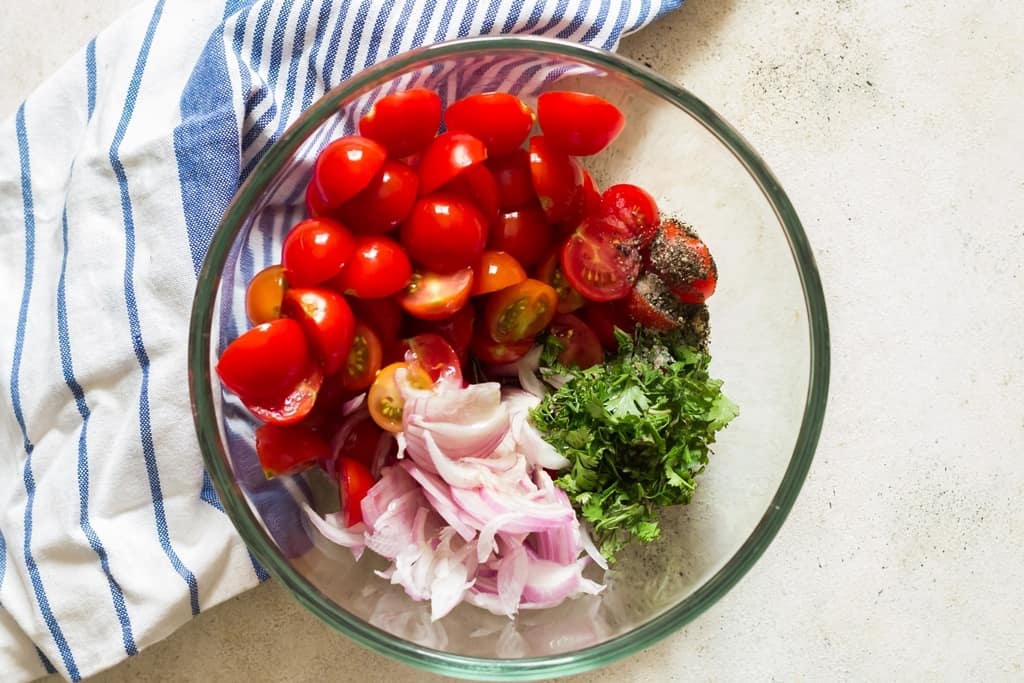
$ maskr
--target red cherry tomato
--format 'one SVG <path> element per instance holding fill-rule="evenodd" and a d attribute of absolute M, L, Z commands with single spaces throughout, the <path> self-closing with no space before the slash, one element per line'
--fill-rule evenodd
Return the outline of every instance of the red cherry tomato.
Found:
<path fill-rule="evenodd" d="M 313 218 L 322 216 L 328 213 L 327 208 L 314 183 L 310 182 L 307 186 L 305 197 L 305 204 L 307 217 Z"/>
<path fill-rule="evenodd" d="M 614 330 L 617 328 L 630 335 L 633 331 L 635 324 L 626 311 L 623 300 L 607 302 L 588 302 L 581 311 L 583 318 L 588 324 L 598 337 L 603 347 L 608 350 L 614 351 L 618 349 L 618 344 Z"/>
<path fill-rule="evenodd" d="M 337 275 L 353 254 L 355 243 L 351 233 L 339 222 L 323 217 L 304 220 L 293 227 L 286 237 L 282 249 L 282 263 L 286 280 L 291 286 L 306 287 L 316 285 L 326 281 Z"/>
<path fill-rule="evenodd" d="M 334 465 L 339 489 L 340 511 L 343 516 L 343 522 L 346 527 L 350 527 L 363 521 L 361 503 L 375 482 L 367 466 L 355 459 L 346 457 L 339 457 Z"/>
<path fill-rule="evenodd" d="M 436 334 L 445 340 L 453 349 L 457 357 L 463 357 L 468 348 L 474 330 L 475 314 L 475 307 L 467 305 L 451 317 L 438 321 L 425 321 L 417 319 L 410 320 L 410 332 L 415 335 Z"/>
<path fill-rule="evenodd" d="M 414 273 L 412 281 L 405 291 L 398 295 L 398 302 L 409 315 L 424 320 L 441 320 L 450 317 L 466 306 L 469 300 L 474 278 L 473 269 L 468 267 L 450 274 L 440 274 L 428 272 Z"/>
<path fill-rule="evenodd" d="M 593 178 L 589 172 L 584 170 L 584 217 L 596 214 L 601 208 L 602 195 Z"/>
<path fill-rule="evenodd" d="M 371 385 L 382 365 L 382 346 L 377 336 L 370 327 L 362 323 L 356 323 L 352 344 L 348 353 L 345 365 L 341 373 L 343 387 L 347 390 L 355 392 L 364 391 Z"/>
<path fill-rule="evenodd" d="M 419 179 L 415 171 L 401 162 L 389 160 L 384 163 L 380 172 L 361 192 L 341 206 L 337 212 L 342 221 L 356 233 L 367 234 L 383 234 L 389 232 L 408 216 L 417 198 Z"/>
<path fill-rule="evenodd" d="M 299 322 L 309 341 L 319 356 L 325 375 L 332 375 L 337 372 L 344 366 L 353 342 L 355 322 L 350 307 L 343 296 L 329 289 L 321 288 L 293 288 L 286 292 L 283 300 L 282 311 L 286 316 Z"/>
<path fill-rule="evenodd" d="M 332 376 L 325 377 L 316 397 L 315 403 L 312 409 L 300 423 L 314 430 L 323 434 L 328 438 L 336 431 L 340 421 L 344 404 L 357 394 L 344 388 L 343 381 L 344 373 L 340 372 Z"/>
<path fill-rule="evenodd" d="M 470 351 L 482 362 L 492 364 L 506 364 L 514 362 L 526 355 L 534 345 L 534 339 L 530 338 L 511 342 L 500 342 L 493 340 L 485 327 L 478 327 L 473 334 L 470 345 Z"/>
<path fill-rule="evenodd" d="M 255 430 L 255 446 L 257 455 L 264 473 L 268 479 L 279 476 L 295 474 L 330 456 L 330 447 L 325 438 L 304 424 L 298 424 L 285 426 L 273 424 L 265 424 Z"/>
<path fill-rule="evenodd" d="M 718 276 L 717 267 L 707 246 L 689 226 L 668 219 L 661 226 L 654 240 L 651 244 L 648 258 L 651 270 L 659 274 L 670 289 L 682 303 L 702 303 L 715 292 Z"/>
<path fill-rule="evenodd" d="M 562 271 L 571 286 L 585 298 L 594 301 L 608 301 L 623 298 L 628 295 L 639 273 L 641 263 L 640 254 L 630 242 L 630 235 L 620 225 L 604 219 L 592 218 L 588 219 L 571 235 L 562 248 L 561 259 Z"/>
<path fill-rule="evenodd" d="M 490 170 L 483 164 L 477 164 L 470 167 L 460 174 L 451 182 L 443 188 L 443 192 L 453 194 L 468 200 L 478 207 L 488 220 L 499 212 L 499 197 L 497 184 Z"/>
<path fill-rule="evenodd" d="M 361 412 L 353 415 L 351 427 L 340 443 L 336 444 L 336 453 L 339 456 L 357 461 L 370 468 L 383 431 L 374 421 L 368 412 Z"/>
<path fill-rule="evenodd" d="M 292 319 L 278 319 L 252 328 L 231 342 L 220 357 L 216 370 L 226 388 L 236 394 L 246 407 L 260 419 L 273 424 L 291 424 L 304 418 L 312 408 L 324 376 L 310 350 L 301 326 Z"/>
<path fill-rule="evenodd" d="M 280 265 L 272 265 L 262 270 L 254 276 L 247 286 L 246 295 L 246 306 L 247 316 L 252 324 L 256 325 L 276 319 L 281 316 L 281 304 L 284 292 L 287 287 L 283 269 Z"/>
<path fill-rule="evenodd" d="M 361 134 L 378 142 L 386 148 L 392 158 L 406 157 L 425 148 L 437 133 L 441 119 L 442 101 L 437 93 L 426 89 L 416 88 L 388 95 L 375 102 L 368 113 L 359 120 L 359 130 Z"/>
<path fill-rule="evenodd" d="M 487 152 L 483 142 L 469 134 L 449 131 L 438 136 L 425 151 L 419 163 L 420 188 L 421 194 L 431 193 L 453 180 L 461 173 L 472 166 L 483 162 L 487 157 Z"/>
<path fill-rule="evenodd" d="M 600 340 L 592 329 L 578 317 L 570 314 L 564 314 L 555 317 L 550 324 L 549 333 L 556 338 L 563 348 L 557 359 L 559 363 L 568 367 L 575 366 L 584 369 L 601 363 L 605 359 Z"/>
<path fill-rule="evenodd" d="M 405 364 L 408 370 L 410 382 L 416 387 L 427 388 L 442 380 L 449 380 L 458 384 L 462 383 L 462 374 L 459 359 L 453 347 L 440 335 L 431 333 L 417 335 L 407 340 L 408 349 L 405 354 Z"/>
<path fill-rule="evenodd" d="M 583 168 L 575 158 L 551 146 L 543 136 L 531 137 L 529 151 L 532 183 L 541 206 L 549 222 L 556 223 L 562 222 L 582 213 L 585 201 Z"/>
<path fill-rule="evenodd" d="M 473 288 L 471 294 L 475 296 L 494 292 L 519 283 L 525 280 L 527 276 L 523 266 L 509 253 L 501 251 L 485 251 L 482 255 L 478 267 L 476 268 Z"/>
<path fill-rule="evenodd" d="M 555 290 L 545 283 L 532 279 L 528 280 L 495 293 L 488 299 L 485 308 L 485 325 L 492 339 L 499 342 L 512 342 L 532 338 L 549 324 L 556 313 L 557 297 Z"/>
<path fill-rule="evenodd" d="M 567 281 L 561 267 L 561 245 L 550 252 L 537 269 L 537 279 L 549 284 L 556 292 L 558 296 L 558 304 L 557 309 L 558 313 L 570 313 L 582 307 L 586 303 L 584 299 Z"/>
<path fill-rule="evenodd" d="M 550 249 L 552 240 L 552 231 L 538 203 L 534 202 L 501 214 L 492 225 L 488 240 L 488 250 L 505 251 L 512 256 L 524 267 L 529 268 L 539 262 Z"/>
<path fill-rule="evenodd" d="M 533 114 L 529 107 L 515 96 L 507 93 L 495 92 L 471 95 L 450 105 L 445 112 L 444 119 L 448 130 L 463 131 L 472 135 L 483 141 L 490 156 L 498 156 L 509 153 L 521 146 L 533 126 Z"/>
<path fill-rule="evenodd" d="M 324 209 L 331 210 L 337 208 L 367 187 L 380 170 L 386 158 L 386 151 L 380 144 L 368 138 L 359 136 L 347 136 L 332 141 L 319 154 L 314 164 L 313 175 L 313 182 L 320 195 Z"/>
<path fill-rule="evenodd" d="M 633 321 L 642 326 L 660 332 L 668 332 L 678 328 L 682 323 L 681 305 L 658 275 L 646 272 L 638 281 L 626 300 L 626 309 Z"/>
<path fill-rule="evenodd" d="M 660 216 L 657 205 L 653 197 L 643 189 L 631 184 L 619 184 L 609 187 L 601 196 L 601 211 L 605 214 L 621 221 L 635 238 L 636 245 L 640 248 L 645 248 L 654 238 L 659 228 Z"/>
<path fill-rule="evenodd" d="M 394 298 L 374 299 L 368 299 L 350 298 L 349 302 L 357 320 L 363 322 L 373 329 L 384 347 L 400 337 L 403 323 L 403 310 Z"/>
<path fill-rule="evenodd" d="M 544 134 L 552 145 L 573 156 L 586 156 L 598 153 L 613 141 L 624 128 L 625 118 L 619 109 L 605 99 L 595 95 L 577 92 L 553 91 L 539 95 L 537 106 L 539 123 Z"/>
<path fill-rule="evenodd" d="M 521 149 L 517 149 L 509 154 L 500 157 L 488 159 L 485 165 L 490 169 L 496 182 L 499 199 L 499 210 L 508 211 L 528 203 L 536 199 L 530 168 L 530 157 L 528 151 Z"/>
<path fill-rule="evenodd" d="M 335 289 L 346 294 L 361 298 L 381 298 L 390 296 L 404 289 L 410 282 L 412 275 L 412 266 L 406 253 L 398 243 L 387 237 L 372 237 L 368 236 L 357 239 L 354 254 L 348 263 L 330 283 Z"/>
<path fill-rule="evenodd" d="M 401 228 L 400 236 L 410 258 L 428 270 L 440 273 L 450 273 L 466 267 L 476 265 L 484 248 L 487 237 L 487 221 L 479 210 L 469 201 L 453 196 L 440 194 L 422 198 L 416 203 L 410 216 Z"/>

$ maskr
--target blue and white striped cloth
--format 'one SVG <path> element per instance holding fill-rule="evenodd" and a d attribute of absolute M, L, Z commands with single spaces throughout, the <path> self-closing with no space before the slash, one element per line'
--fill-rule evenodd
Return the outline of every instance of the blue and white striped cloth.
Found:
<path fill-rule="evenodd" d="M 196 275 L 213 230 L 242 178 L 295 117 L 330 87 L 376 61 L 419 45 L 466 35 L 501 32 L 546 34 L 614 49 L 619 39 L 679 5 L 682 0 L 393 0 L 162 0 L 144 3 L 100 35 L 28 99 L 0 129 L 0 275 L 6 296 L 0 297 L 0 520 L 0 681 L 18 683 L 55 671 L 74 681 L 95 673 L 165 637 L 194 615 L 268 578 L 249 554 L 225 515 L 203 467 L 193 432 L 186 382 L 187 324 Z"/>

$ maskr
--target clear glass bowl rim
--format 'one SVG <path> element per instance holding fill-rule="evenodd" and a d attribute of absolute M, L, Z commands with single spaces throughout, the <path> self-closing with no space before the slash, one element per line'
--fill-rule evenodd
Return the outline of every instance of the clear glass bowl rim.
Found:
<path fill-rule="evenodd" d="M 366 647 L 410 665 L 436 673 L 481 680 L 529 680 L 589 671 L 645 649 L 689 623 L 727 593 L 757 561 L 775 536 L 795 502 L 811 464 L 824 419 L 829 379 L 829 334 L 824 294 L 812 250 L 793 206 L 771 171 L 744 138 L 696 96 L 638 63 L 614 53 L 561 40 L 530 36 L 469 37 L 419 48 L 378 63 L 335 87 L 304 112 L 271 148 L 237 192 L 213 238 L 197 282 L 189 329 L 188 368 L 193 418 L 202 455 L 225 510 L 253 554 L 297 600 L 326 623 Z M 650 93 L 692 115 L 733 154 L 759 186 L 780 221 L 796 265 L 807 307 L 810 345 L 809 383 L 800 430 L 786 473 L 769 506 L 751 534 L 727 563 L 698 589 L 670 609 L 634 630 L 598 645 L 561 655 L 519 659 L 490 659 L 451 654 L 398 639 L 341 609 L 290 566 L 258 522 L 229 470 L 226 449 L 217 428 L 213 388 L 217 380 L 210 371 L 210 342 L 215 299 L 225 262 L 251 208 L 301 143 L 344 103 L 409 70 L 448 57 L 523 51 L 566 58 L 627 78 Z"/>

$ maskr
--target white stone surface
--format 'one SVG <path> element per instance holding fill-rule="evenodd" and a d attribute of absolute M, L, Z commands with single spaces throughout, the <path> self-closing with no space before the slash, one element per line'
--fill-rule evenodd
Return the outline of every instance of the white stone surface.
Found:
<path fill-rule="evenodd" d="M 832 387 L 828 416 L 813 469 L 790 519 L 761 561 L 733 591 L 693 624 L 642 654 L 573 681 L 939 680 L 1024 681 L 1024 398 L 1024 4 L 997 0 L 861 0 L 689 0 L 681 10 L 623 45 L 623 51 L 690 87 L 745 134 L 779 176 L 802 218 L 817 255 L 828 299 L 833 341 Z M 440 681 L 369 652 L 324 627 L 271 583 L 202 615 L 171 638 L 93 680 L 100 681 Z M 5 0 L 0 32 L 0 118 L 7 116 L 31 87 L 133 2 L 108 0 L 86 10 L 55 0 Z"/>

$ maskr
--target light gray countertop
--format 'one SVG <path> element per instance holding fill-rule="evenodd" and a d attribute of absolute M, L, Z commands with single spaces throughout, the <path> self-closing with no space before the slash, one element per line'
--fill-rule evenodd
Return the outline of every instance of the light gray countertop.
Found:
<path fill-rule="evenodd" d="M 1024 680 L 1024 450 L 1024 112 L 1024 4 L 991 0 L 894 2 L 890 0 L 689 0 L 682 9 L 623 44 L 622 51 L 689 87 L 742 131 L 778 175 L 801 216 L 817 256 L 829 306 L 834 362 L 829 410 L 814 466 L 791 516 L 763 558 L 732 592 L 690 626 L 637 656 L 574 680 L 950 680 Z M 172 637 L 92 680 L 99 681 L 440 681 L 365 650 L 324 626 L 270 582 L 196 618 Z M 0 31 L 0 118 L 6 117 L 31 88 L 133 2 L 106 0 L 98 7 L 71 10 L 59 0 L 6 0 Z"/>

